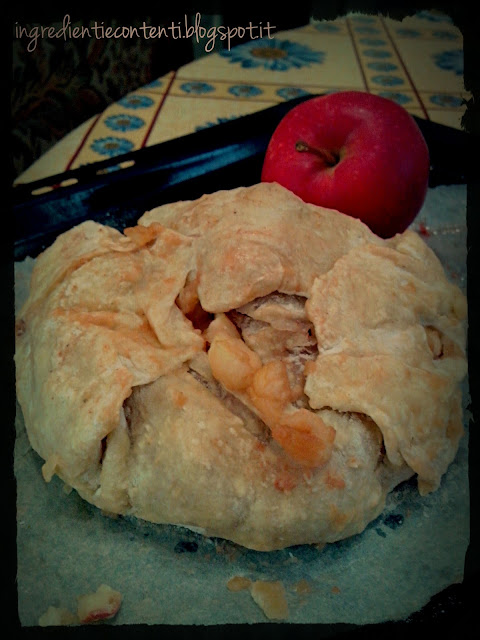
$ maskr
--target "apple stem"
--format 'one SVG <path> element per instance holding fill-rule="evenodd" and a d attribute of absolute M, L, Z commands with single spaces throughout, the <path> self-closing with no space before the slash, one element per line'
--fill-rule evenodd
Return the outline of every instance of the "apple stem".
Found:
<path fill-rule="evenodd" d="M 320 157 L 324 161 L 327 166 L 334 166 L 338 161 L 338 157 L 334 154 L 326 149 L 313 147 L 304 141 L 302 140 L 298 140 L 295 145 L 295 150 L 299 152 L 309 152 L 314 154 Z"/>

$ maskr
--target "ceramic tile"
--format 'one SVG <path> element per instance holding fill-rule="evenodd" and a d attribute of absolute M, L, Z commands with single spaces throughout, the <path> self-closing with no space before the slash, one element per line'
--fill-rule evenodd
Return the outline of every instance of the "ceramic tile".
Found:
<path fill-rule="evenodd" d="M 26 170 L 16 182 L 19 183 L 27 183 L 43 179 L 61 172 L 68 168 L 65 163 L 70 159 L 76 157 L 77 152 L 79 145 L 79 141 L 83 140 L 97 120 L 97 116 L 94 116 L 89 119 L 70 132 L 55 145 L 49 149 Z M 79 165 L 75 163 L 72 168 Z"/>
<path fill-rule="evenodd" d="M 424 38 L 454 40 L 461 36 L 461 32 L 454 24 L 450 16 L 436 12 L 430 11 L 421 11 L 412 16 L 407 16 L 400 21 L 389 18 L 384 18 L 384 23 L 390 31 L 394 37 L 399 37 L 411 39 Z"/>
<path fill-rule="evenodd" d="M 153 93 L 163 95 L 169 90 L 169 86 L 175 75 L 173 71 L 165 75 L 158 78 L 154 80 L 148 84 L 141 87 L 141 90 L 148 91 L 149 93 Z"/>
<path fill-rule="evenodd" d="M 420 97 L 426 108 L 429 112 L 435 110 L 448 110 L 465 112 L 466 102 L 470 96 L 467 92 L 447 92 L 439 90 L 441 91 L 425 92 L 421 92 Z"/>
<path fill-rule="evenodd" d="M 350 14 L 347 18 L 347 23 L 351 36 L 359 40 L 366 39 L 374 40 L 377 39 L 382 39 L 384 36 L 384 28 L 380 16 L 370 16 L 354 14 Z"/>
<path fill-rule="evenodd" d="M 355 44 L 361 64 L 363 69 L 373 68 L 368 65 L 395 65 L 396 69 L 401 68 L 397 53 L 386 38 L 363 38 L 361 39 L 355 39 Z"/>
<path fill-rule="evenodd" d="M 310 25 L 304 29 L 306 33 L 313 32 L 317 34 L 340 36 L 349 36 L 348 26 L 345 18 L 341 17 L 334 20 L 318 20 L 312 19 Z"/>
<path fill-rule="evenodd" d="M 70 168 L 74 168 L 83 164 L 102 160 L 138 149 L 142 147 L 148 135 L 151 125 L 157 114 L 162 98 L 158 92 L 144 88 L 128 94 L 122 99 L 106 108 L 84 140 L 81 148 Z"/>
<path fill-rule="evenodd" d="M 428 110 L 428 115 L 430 120 L 449 127 L 457 129 L 462 129 L 462 124 L 461 122 L 464 112 L 459 110 L 448 110 L 437 109 L 433 110 Z"/>
<path fill-rule="evenodd" d="M 202 106 L 201 110 L 194 108 L 196 98 L 169 95 L 162 106 L 161 117 L 156 126 L 152 131 L 148 141 L 148 145 L 164 142 L 171 139 L 192 133 L 197 130 L 209 127 L 231 119 L 243 116 L 273 106 L 274 102 L 270 103 L 255 101 L 246 101 L 220 100 L 208 97 L 202 99 Z"/>
<path fill-rule="evenodd" d="M 351 36 L 354 42 L 357 49 L 361 51 L 366 50 L 381 48 L 391 49 L 391 44 L 385 32 L 381 32 L 376 35 L 367 35 L 357 34 L 353 30 Z"/>
<path fill-rule="evenodd" d="M 185 97 L 196 97 L 200 99 L 213 99 L 239 101 L 280 102 L 309 94 L 313 95 L 331 92 L 333 90 L 347 90 L 354 87 L 336 85 L 336 86 L 293 83 L 279 84 L 281 83 L 250 84 L 246 82 L 229 82 L 216 80 L 207 82 L 199 81 L 192 78 L 178 78 L 173 83 L 170 92 L 170 96 Z"/>
<path fill-rule="evenodd" d="M 398 50 L 418 91 L 438 91 L 455 92 L 462 91 L 464 87 L 463 80 L 463 50 L 462 45 L 455 43 L 447 43 L 434 41 L 398 39 L 397 44 Z"/>
<path fill-rule="evenodd" d="M 345 17 L 355 25 L 368 26 L 377 25 L 381 18 L 377 15 L 370 14 L 352 11 Z"/>
<path fill-rule="evenodd" d="M 441 42 L 460 42 L 462 38 L 461 32 L 455 27 L 450 26 L 431 28 L 406 26 L 403 22 L 389 20 L 385 23 L 391 36 L 395 41 L 399 39 L 412 40 L 422 39 L 423 40 L 431 40 Z"/>
<path fill-rule="evenodd" d="M 371 93 L 390 99 L 404 107 L 408 111 L 413 113 L 420 112 L 424 118 L 426 115 L 423 106 L 415 92 L 407 89 L 386 88 L 382 89 L 372 88 Z"/>
<path fill-rule="evenodd" d="M 217 53 L 186 65 L 179 71 L 178 78 L 193 78 L 205 81 L 218 80 L 235 82 L 239 81 L 251 84 L 280 83 L 304 84 L 336 87 L 341 79 L 341 85 L 361 88 L 365 87 L 350 37 L 318 33 L 309 28 L 308 31 L 299 29 L 286 32 L 278 32 L 273 40 L 254 41 L 237 47 L 229 52 Z"/>
<path fill-rule="evenodd" d="M 434 92 L 421 92 L 420 97 L 431 120 L 452 127 L 462 129 L 461 122 L 462 118 L 466 110 L 466 101 L 471 96 L 466 92 L 445 92 L 438 91 Z"/>
<path fill-rule="evenodd" d="M 197 98 L 203 100 L 207 99 L 212 100 L 251 101 L 281 101 L 281 97 L 275 93 L 281 88 L 279 85 L 260 85 L 259 83 L 251 84 L 240 81 L 232 81 L 228 82 L 224 81 L 199 82 L 193 78 L 178 78 L 172 85 L 170 96 Z M 290 90 L 293 91 L 294 87 L 290 86 Z M 300 91 L 299 86 L 296 91 Z"/>
<path fill-rule="evenodd" d="M 374 60 L 367 62 L 362 60 L 367 86 L 370 91 L 383 90 L 398 91 L 411 90 L 411 85 L 408 76 L 401 65 L 397 60 L 391 61 L 380 61 Z"/>

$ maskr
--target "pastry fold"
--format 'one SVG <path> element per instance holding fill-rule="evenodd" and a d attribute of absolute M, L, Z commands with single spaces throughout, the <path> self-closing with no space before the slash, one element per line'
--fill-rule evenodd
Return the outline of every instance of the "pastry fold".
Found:
<path fill-rule="evenodd" d="M 338 212 L 307 204 L 274 182 L 209 194 L 199 199 L 163 205 L 144 214 L 136 226 L 122 232 L 88 221 L 63 234 L 36 260 L 28 298 L 16 321 L 16 357 L 17 393 L 31 446 L 46 461 L 43 470 L 46 481 L 55 473 L 85 499 L 104 510 L 160 523 L 179 524 L 259 550 L 273 550 L 299 544 L 332 542 L 361 532 L 383 509 L 386 495 L 400 482 L 417 474 L 420 494 L 435 490 L 456 454 L 463 432 L 461 382 L 468 372 L 465 353 L 467 304 L 459 288 L 448 281 L 441 263 L 419 236 L 409 230 L 388 240 L 378 238 L 363 223 Z"/>

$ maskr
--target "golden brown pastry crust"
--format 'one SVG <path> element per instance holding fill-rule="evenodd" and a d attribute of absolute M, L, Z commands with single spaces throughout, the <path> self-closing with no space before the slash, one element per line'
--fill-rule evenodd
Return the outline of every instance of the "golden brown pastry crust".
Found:
<path fill-rule="evenodd" d="M 362 531 L 383 509 L 386 494 L 399 482 L 417 473 L 421 493 L 435 489 L 455 455 L 463 429 L 459 383 L 466 374 L 465 341 L 466 300 L 458 288 L 448 282 L 438 258 L 411 230 L 389 240 L 380 239 L 358 220 L 305 203 L 277 184 L 262 184 L 204 196 L 196 201 L 165 205 L 144 214 L 136 227 L 120 232 L 88 221 L 64 234 L 36 260 L 30 296 L 17 318 L 17 391 L 31 445 L 45 461 L 44 476 L 47 480 L 55 473 L 98 508 L 162 523 L 182 524 L 263 551 L 297 544 L 334 541 Z"/>

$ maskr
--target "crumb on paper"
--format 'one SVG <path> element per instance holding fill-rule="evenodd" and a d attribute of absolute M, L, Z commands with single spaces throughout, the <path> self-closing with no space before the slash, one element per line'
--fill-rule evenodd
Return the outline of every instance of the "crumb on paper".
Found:
<path fill-rule="evenodd" d="M 300 579 L 294 586 L 294 591 L 298 594 L 304 594 L 309 593 L 312 591 L 312 587 L 310 583 L 306 580 L 304 579 Z"/>
<path fill-rule="evenodd" d="M 69 626 L 77 623 L 78 619 L 72 612 L 65 608 L 50 606 L 45 613 L 41 615 L 38 621 L 39 626 L 43 627 L 52 626 Z"/>
<path fill-rule="evenodd" d="M 285 590 L 282 581 L 263 581 L 259 580 L 252 583 L 250 587 L 250 593 L 253 599 L 263 611 L 267 618 L 280 620 L 288 618 L 288 605 L 286 599 Z"/>
<path fill-rule="evenodd" d="M 331 590 L 332 593 L 335 594 L 339 594 L 341 591 L 339 587 L 337 586 L 333 586 Z"/>
<path fill-rule="evenodd" d="M 228 590 L 233 592 L 237 592 L 249 588 L 251 585 L 251 580 L 243 576 L 234 576 L 228 581 L 227 586 Z"/>
<path fill-rule="evenodd" d="M 89 623 L 114 617 L 119 610 L 122 600 L 122 595 L 105 584 L 101 584 L 96 592 L 92 593 L 84 594 L 78 597 L 78 606 L 76 615 L 66 608 L 50 606 L 45 613 L 40 616 L 38 623 L 40 627 L 55 626 L 65 626 Z"/>
<path fill-rule="evenodd" d="M 119 592 L 114 590 L 106 584 L 102 584 L 95 592 L 82 595 L 78 597 L 78 607 L 77 612 L 80 623 L 89 623 L 101 620 L 109 619 L 115 616 L 119 609 L 122 601 L 122 596 Z"/>

